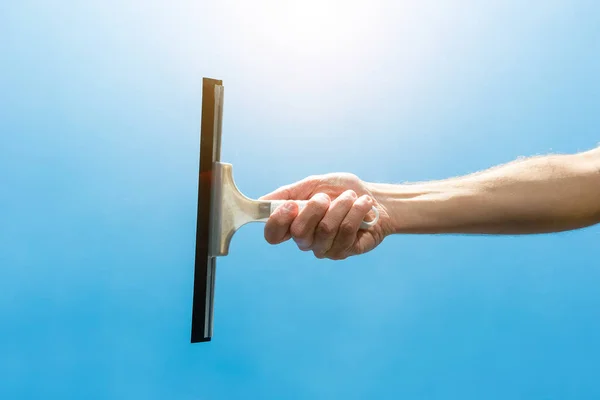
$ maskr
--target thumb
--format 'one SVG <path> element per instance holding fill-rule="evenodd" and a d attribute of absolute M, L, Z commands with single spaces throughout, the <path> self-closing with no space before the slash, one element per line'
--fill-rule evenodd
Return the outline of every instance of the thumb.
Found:
<path fill-rule="evenodd" d="M 278 189 L 259 198 L 259 200 L 290 200 L 292 199 L 291 192 L 288 186 L 284 186 L 279 188 Z"/>
<path fill-rule="evenodd" d="M 292 184 L 283 186 L 270 193 L 267 194 L 259 198 L 259 200 L 307 200 L 311 194 L 312 190 L 311 190 L 314 185 L 314 179 L 310 177 Z"/>

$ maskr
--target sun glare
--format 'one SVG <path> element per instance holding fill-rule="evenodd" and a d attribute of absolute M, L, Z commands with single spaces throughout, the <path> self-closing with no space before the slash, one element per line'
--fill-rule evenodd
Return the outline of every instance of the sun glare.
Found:
<path fill-rule="evenodd" d="M 350 63 L 356 66 L 365 59 L 376 40 L 376 8 L 367 2 L 345 1 L 302 0 L 298 1 L 275 1 L 263 0 L 234 7 L 234 20 L 242 37 L 235 41 L 243 44 L 240 52 L 244 54 L 242 61 L 251 70 L 266 69 L 271 73 L 283 73 L 292 70 L 299 81 L 306 80 L 315 75 L 315 69 L 325 73 L 332 70 L 339 72 Z M 277 70 L 269 69 L 269 62 L 278 66 Z"/>
<path fill-rule="evenodd" d="M 358 9 L 342 5 L 344 2 L 322 2 L 318 0 L 309 0 L 307 1 L 282 2 L 272 11 L 273 15 L 270 21 L 273 43 L 280 49 L 286 48 L 293 54 L 310 56 L 323 55 L 330 51 L 337 51 L 349 45 L 360 30 Z"/>

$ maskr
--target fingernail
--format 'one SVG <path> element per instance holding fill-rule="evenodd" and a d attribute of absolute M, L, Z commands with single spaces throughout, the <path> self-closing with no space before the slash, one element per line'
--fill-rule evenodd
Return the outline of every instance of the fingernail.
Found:
<path fill-rule="evenodd" d="M 305 241 L 297 239 L 294 239 L 295 242 L 299 249 L 303 251 L 307 251 L 309 247 Z"/>
<path fill-rule="evenodd" d="M 283 207 L 285 211 L 290 212 L 292 212 L 296 206 L 295 203 L 291 202 L 286 202 Z"/>

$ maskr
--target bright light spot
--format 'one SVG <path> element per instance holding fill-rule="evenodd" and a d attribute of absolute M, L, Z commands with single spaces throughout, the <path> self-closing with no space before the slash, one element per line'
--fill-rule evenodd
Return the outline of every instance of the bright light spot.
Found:
<path fill-rule="evenodd" d="M 332 51 L 337 53 L 341 50 L 347 50 L 357 38 L 360 32 L 371 26 L 374 21 L 363 20 L 361 25 L 361 15 L 364 7 L 357 7 L 351 3 L 340 1 L 327 2 L 318 0 L 304 0 L 306 1 L 276 2 L 274 7 L 267 14 L 267 19 L 263 33 L 271 37 L 275 46 L 282 51 L 286 50 L 291 54 L 303 56 L 323 56 Z"/>
<path fill-rule="evenodd" d="M 372 51 L 378 46 L 378 9 L 368 2 L 332 0 L 271 1 L 263 0 L 231 5 L 231 26 L 235 32 L 228 32 L 236 46 L 230 50 L 237 52 L 240 68 L 246 68 L 249 73 L 267 74 L 273 79 L 289 79 L 291 75 L 296 86 L 302 86 L 314 82 L 315 77 L 334 85 L 341 78 L 360 75 Z"/>

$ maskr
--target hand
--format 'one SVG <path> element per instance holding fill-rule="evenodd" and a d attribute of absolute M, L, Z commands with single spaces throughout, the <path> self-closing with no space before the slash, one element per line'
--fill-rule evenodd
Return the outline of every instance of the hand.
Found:
<path fill-rule="evenodd" d="M 278 244 L 293 238 L 299 248 L 304 251 L 312 251 L 317 258 L 326 258 L 337 260 L 368 252 L 380 244 L 387 235 L 391 233 L 388 211 L 373 196 L 366 184 L 353 174 L 336 173 L 310 177 L 290 185 L 284 186 L 260 198 L 264 200 L 309 200 L 306 206 L 299 212 L 297 203 L 289 201 L 276 209 L 267 221 L 264 232 L 265 238 L 270 244 Z M 376 225 L 366 230 L 358 230 L 363 219 L 370 220 L 369 216 L 372 206 L 377 207 L 381 217 Z"/>

